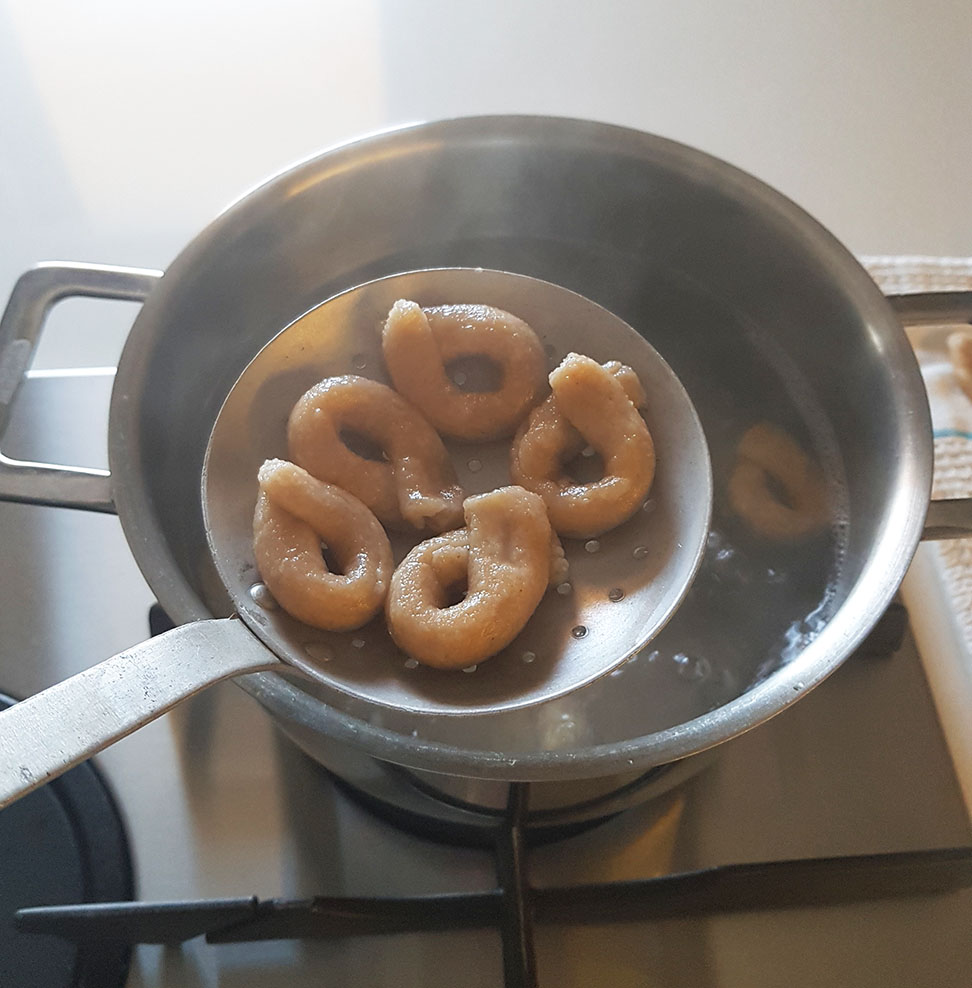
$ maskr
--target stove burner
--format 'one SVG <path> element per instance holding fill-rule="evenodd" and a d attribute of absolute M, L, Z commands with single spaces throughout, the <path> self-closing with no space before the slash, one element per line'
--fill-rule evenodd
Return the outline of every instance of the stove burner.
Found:
<path fill-rule="evenodd" d="M 349 746 L 334 743 L 315 751 L 310 760 L 350 799 L 381 820 L 422 839 L 463 847 L 491 847 L 494 843 L 497 823 L 504 819 L 508 788 L 507 783 L 478 783 L 467 800 L 443 788 L 446 779 L 434 783 L 415 772 L 380 761 Z M 530 788 L 533 807 L 525 816 L 522 825 L 527 844 L 536 845 L 566 839 L 606 822 L 624 810 L 646 802 L 677 786 L 709 764 L 713 756 L 706 752 L 678 762 L 607 780 L 593 780 L 585 786 L 533 782 Z M 176 626 L 158 603 L 149 610 L 149 628 L 154 637 Z M 449 783 L 471 782 L 452 779 Z M 292 739 L 299 749 L 299 739 Z"/>
<path fill-rule="evenodd" d="M 379 761 L 347 745 L 333 743 L 316 749 L 311 757 L 343 794 L 383 821 L 420 838 L 458 846 L 487 847 L 493 845 L 496 823 L 503 818 L 508 785 L 433 777 Z M 531 808 L 522 822 L 526 843 L 533 845 L 565 839 L 606 822 L 624 810 L 647 802 L 676 787 L 707 766 L 719 753 L 715 749 L 637 774 L 592 781 L 583 788 L 547 782 L 531 784 Z M 900 604 L 891 605 L 857 652 L 857 656 L 887 656 L 900 649 L 908 615 Z M 176 626 L 158 603 L 149 608 L 149 632 L 155 637 Z M 300 738 L 291 738 L 300 749 Z"/>
<path fill-rule="evenodd" d="M 129 970 L 130 947 L 123 943 L 98 940 L 75 943 L 51 936 L 38 936 L 17 932 L 13 918 L 19 908 L 62 903 L 88 903 L 133 897 L 133 875 L 127 840 L 116 805 L 100 774 L 86 762 L 0 812 L 0 985 L 27 988 L 122 988 Z M 16 702 L 0 693 L 0 709 Z"/>

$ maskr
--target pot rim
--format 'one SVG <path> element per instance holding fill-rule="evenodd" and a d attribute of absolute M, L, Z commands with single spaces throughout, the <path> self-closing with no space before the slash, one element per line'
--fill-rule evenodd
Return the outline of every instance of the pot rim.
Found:
<path fill-rule="evenodd" d="M 231 232 L 243 215 L 260 208 L 286 184 L 291 190 L 376 158 L 408 153 L 458 136 L 490 142 L 524 140 L 539 134 L 577 146 L 596 147 L 668 165 L 761 207 L 768 219 L 799 239 L 837 288 L 852 302 L 895 370 L 896 412 L 906 441 L 899 452 L 898 473 L 904 480 L 892 493 L 873 552 L 849 594 L 823 631 L 793 660 L 729 703 L 676 726 L 629 740 L 568 750 L 504 753 L 474 750 L 415 738 L 382 728 L 325 704 L 274 672 L 243 676 L 237 681 L 271 712 L 361 749 L 380 759 L 430 771 L 478 778 L 534 780 L 601 776 L 620 769 L 646 768 L 703 751 L 765 722 L 828 677 L 866 635 L 896 593 L 918 544 L 930 496 L 932 473 L 931 419 L 916 359 L 892 307 L 851 253 L 825 228 L 791 200 L 748 173 L 706 153 L 671 140 L 621 126 L 566 117 L 495 115 L 456 118 L 383 129 L 321 151 L 281 170 L 235 199 L 183 249 L 166 271 L 136 319 L 119 361 L 110 409 L 109 454 L 117 511 L 135 559 L 165 610 L 180 624 L 213 616 L 183 578 L 156 522 L 151 493 L 143 482 L 138 431 L 133 427 L 139 383 L 146 377 L 153 337 L 137 330 L 165 308 L 168 285 L 189 278 L 198 258 Z"/>

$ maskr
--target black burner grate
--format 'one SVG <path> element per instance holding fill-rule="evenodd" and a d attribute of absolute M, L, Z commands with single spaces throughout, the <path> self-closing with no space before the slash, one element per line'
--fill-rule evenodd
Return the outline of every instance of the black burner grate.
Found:
<path fill-rule="evenodd" d="M 133 897 L 133 876 L 127 839 L 113 796 L 91 763 L 82 764 L 0 812 L 0 986 L 15 988 L 121 988 L 127 978 L 130 949 L 125 942 L 109 942 L 102 938 L 70 940 L 26 936 L 13 922 L 17 909 L 40 904 L 109 901 Z M 0 709 L 14 702 L 0 694 Z"/>

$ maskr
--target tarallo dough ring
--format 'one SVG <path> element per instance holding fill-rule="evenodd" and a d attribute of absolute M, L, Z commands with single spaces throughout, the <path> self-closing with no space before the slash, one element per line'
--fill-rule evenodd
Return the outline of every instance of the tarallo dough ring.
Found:
<path fill-rule="evenodd" d="M 378 382 L 358 376 L 348 375 L 324 379 L 305 393 L 294 406 L 288 421 L 288 446 L 291 459 L 315 477 L 347 490 L 369 507 L 383 524 L 396 529 L 411 527 L 423 532 L 440 532 L 461 525 L 463 492 L 441 438 L 418 410 L 390 388 Z M 370 459 L 352 450 L 341 436 L 352 431 L 381 447 L 384 459 Z"/>
<path fill-rule="evenodd" d="M 385 600 L 394 566 L 392 552 L 386 533 L 372 512 L 356 498 L 337 487 L 318 480 L 299 467 L 282 459 L 267 460 L 259 470 L 259 493 L 254 516 L 254 551 L 260 576 L 285 612 L 313 627 L 334 631 L 349 631 L 364 625 L 379 612 Z M 330 572 L 323 557 L 322 539 L 342 572 Z"/>
<path fill-rule="evenodd" d="M 551 575 L 551 530 L 542 499 L 520 487 L 509 487 L 468 498 L 463 507 L 468 528 L 428 539 L 411 550 L 394 572 L 386 605 L 386 617 L 390 633 L 399 648 L 422 663 L 438 668 L 458 669 L 482 662 L 505 647 L 523 629 L 546 591 Z M 450 605 L 450 590 L 465 585 L 465 598 Z"/>
<path fill-rule="evenodd" d="M 946 341 L 946 348 L 956 377 L 960 386 L 968 398 L 972 401 L 972 331 L 966 330 L 960 330 L 949 335 Z"/>
<path fill-rule="evenodd" d="M 441 434 L 469 441 L 487 441 L 511 435 L 543 392 L 546 363 L 544 351 L 535 333 L 525 322 L 508 312 L 486 305 L 460 304 L 423 308 L 413 301 L 399 300 L 392 306 L 383 329 L 382 344 L 386 366 L 396 389 L 418 407 Z M 486 358 L 501 369 L 501 382 L 498 390 L 481 392 L 463 391 L 450 377 L 446 369 L 451 362 L 464 357 Z"/>
<path fill-rule="evenodd" d="M 768 423 L 760 423 L 747 430 L 740 441 L 728 489 L 730 507 L 757 535 L 776 540 L 792 540 L 802 538 L 825 527 L 828 519 L 826 489 L 821 470 L 786 432 Z"/>
<path fill-rule="evenodd" d="M 572 353 L 549 376 L 553 394 L 531 413 L 514 438 L 511 454 L 511 480 L 543 497 L 553 527 L 560 535 L 573 538 L 592 538 L 617 526 L 635 514 L 651 487 L 655 466 L 654 444 L 648 429 L 636 406 L 644 404 L 644 393 L 634 371 L 615 361 L 602 365 L 588 357 Z M 604 477 L 591 483 L 581 484 L 564 473 L 564 465 L 588 444 L 600 454 L 604 464 Z"/>
<path fill-rule="evenodd" d="M 550 550 L 548 562 L 548 587 L 557 587 L 567 579 L 569 571 L 569 564 L 562 544 L 556 532 L 551 528 Z M 456 550 L 463 555 L 455 557 L 461 564 L 461 575 L 464 582 L 468 567 L 469 539 L 469 530 L 464 527 L 435 537 L 436 551 L 443 549 Z"/>

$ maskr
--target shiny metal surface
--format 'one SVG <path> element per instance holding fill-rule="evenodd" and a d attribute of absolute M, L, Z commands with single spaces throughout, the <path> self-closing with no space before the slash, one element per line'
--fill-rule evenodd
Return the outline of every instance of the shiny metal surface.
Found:
<path fill-rule="evenodd" d="M 889 296 L 888 300 L 899 316 L 903 324 L 907 326 L 972 323 L 972 292 L 962 291 L 945 291 L 929 293 L 914 293 Z"/>
<path fill-rule="evenodd" d="M 220 619 L 189 623 L 118 654 L 0 712 L 0 809 L 155 719 L 205 687 L 242 673 L 269 668 L 279 664 L 237 619 Z"/>
<path fill-rule="evenodd" d="M 707 772 L 585 834 L 531 853 L 531 876 L 538 886 L 631 879 L 728 863 L 955 846 L 969 842 L 969 825 L 911 636 L 892 658 L 848 661 L 822 688 L 770 723 L 718 748 Z M 490 855 L 414 838 L 362 809 L 323 771 L 281 737 L 270 717 L 241 690 L 226 682 L 198 695 L 96 757 L 126 816 L 142 901 L 234 896 L 402 895 L 490 889 L 495 881 Z M 927 984 L 964 988 L 972 959 L 972 893 L 882 903 L 646 923 L 539 929 L 538 953 L 543 983 L 643 985 L 646 970 L 682 985 L 688 972 L 704 988 L 820 983 L 852 979 L 856 985 Z M 0 686 L 7 692 L 29 695 L 144 637 L 151 591 L 140 578 L 116 517 L 0 503 L 0 531 L 5 561 L 0 578 Z M 341 984 L 467 985 L 494 988 L 501 976 L 494 933 L 456 932 L 436 935 L 211 947 L 198 937 L 180 949 L 137 947 L 127 988 L 311 988 L 327 977 Z M 93 465 L 103 465 L 111 374 L 32 375 L 23 390 L 8 437 L 11 453 L 60 460 L 75 451 Z M 375 793 L 410 810 L 432 812 L 431 799 L 402 785 L 403 774 L 354 750 L 362 770 L 372 772 Z M 336 750 L 332 770 L 361 782 Z M 540 806 L 549 800 L 546 782 L 532 792 Z"/>
<path fill-rule="evenodd" d="M 951 291 L 931 293 L 916 293 L 888 297 L 904 326 L 972 324 L 972 292 Z M 972 536 L 972 498 L 931 501 L 922 535 L 922 540 L 938 540 L 962 538 Z"/>
<path fill-rule="evenodd" d="M 0 322 L 0 440 L 5 432 L 11 410 L 32 357 L 47 314 L 54 305 L 66 298 L 77 296 L 135 301 L 143 301 L 161 276 L 161 272 L 99 265 L 46 263 L 38 265 L 18 278 Z M 0 499 L 108 512 L 114 511 L 110 475 L 104 470 L 15 460 L 0 454 Z"/>
<path fill-rule="evenodd" d="M 931 541 L 972 537 L 972 499 L 966 498 L 951 499 L 931 501 L 925 520 L 925 526 L 922 533 L 922 539 Z"/>
<path fill-rule="evenodd" d="M 711 471 L 702 428 L 683 387 L 662 359 L 631 327 L 581 297 L 535 279 L 471 269 L 412 273 L 361 286 L 317 307 L 286 329 L 251 362 L 227 398 L 209 441 L 203 484 L 204 506 L 213 559 L 244 623 L 230 619 L 196 621 L 119 654 L 0 713 L 0 809 L 145 724 L 197 691 L 230 676 L 271 669 L 280 663 L 261 643 L 313 678 L 370 702 L 435 715 L 485 713 L 543 702 L 579 688 L 627 659 L 662 627 L 685 594 L 702 556 L 711 508 Z M 661 467 L 653 492 L 651 515 L 642 512 L 613 539 L 603 538 L 603 554 L 590 561 L 582 550 L 570 552 L 572 593 L 569 602 L 549 597 L 525 634 L 476 678 L 410 671 L 388 636 L 368 631 L 369 648 L 353 650 L 350 635 L 327 635 L 255 605 L 248 590 L 258 578 L 252 554 L 252 518 L 256 495 L 256 472 L 262 460 L 287 450 L 284 426 L 289 409 L 306 388 L 323 377 L 349 371 L 352 354 L 380 369 L 379 325 L 394 301 L 402 296 L 430 305 L 454 299 L 471 299 L 515 311 L 532 324 L 545 344 L 562 354 L 582 347 L 599 360 L 619 359 L 633 367 L 656 403 L 648 417 Z M 506 482 L 508 443 L 474 447 L 482 462 L 481 491 Z M 16 317 L 30 288 L 44 279 L 25 276 L 11 306 Z M 77 290 L 62 270 L 45 284 L 59 285 L 65 295 Z M 98 272 L 86 290 L 119 291 Z M 313 662 L 313 651 L 324 645 L 333 655 L 327 666 Z M 575 642 L 570 630 L 586 621 L 590 641 Z M 616 584 L 626 587 L 625 601 L 614 603 L 607 595 Z M 652 545 L 652 552 L 633 557 L 630 543 Z M 535 648 L 537 661 L 526 665 L 520 657 L 524 648 Z M 40 323 L 24 319 L 34 338 Z"/>
<path fill-rule="evenodd" d="M 216 567 L 242 619 L 279 656 L 328 687 L 367 702 L 422 715 L 484 715 L 545 702 L 585 686 L 625 662 L 657 634 L 681 602 L 697 570 L 705 545 L 711 508 L 711 469 L 703 430 L 684 388 L 658 353 L 626 323 L 580 296 L 538 279 L 480 269 L 443 269 L 404 273 L 364 284 L 319 305 L 285 329 L 253 359 L 231 390 L 213 428 L 203 472 L 204 517 Z M 329 633 L 308 627 L 279 609 L 269 611 L 256 603 L 249 590 L 259 579 L 252 547 L 257 470 L 264 459 L 287 455 L 286 421 L 291 407 L 305 390 L 325 377 L 353 372 L 388 383 L 381 352 L 381 326 L 393 303 L 402 297 L 430 306 L 465 300 L 492 305 L 515 314 L 531 325 L 549 354 L 550 370 L 570 351 L 583 352 L 601 362 L 616 359 L 635 369 L 651 401 L 644 413 L 654 441 L 658 466 L 648 505 L 625 524 L 593 541 L 563 540 L 570 570 L 564 593 L 549 590 L 525 629 L 507 648 L 468 674 L 410 667 L 379 619 L 352 634 Z M 509 483 L 510 440 L 479 444 L 446 442 L 466 494 L 491 490 Z M 399 559 L 418 539 L 392 538 Z M 577 626 L 586 629 L 583 638 L 571 634 Z M 614 588 L 622 588 L 621 600 L 611 599 Z M 423 731 L 418 715 L 413 728 Z"/>
<path fill-rule="evenodd" d="M 388 718 L 353 702 L 329 705 L 283 677 L 260 675 L 244 682 L 291 735 L 352 743 L 379 757 L 420 768 L 479 777 L 534 779 L 594 776 L 657 764 L 718 744 L 779 712 L 829 675 L 870 628 L 894 593 L 919 537 L 930 485 L 931 449 L 927 404 L 913 355 L 890 307 L 849 253 L 801 210 L 751 177 L 691 149 L 635 131 L 566 119 L 499 117 L 459 120 L 410 128 L 335 149 L 275 178 L 226 211 L 177 258 L 144 306 L 123 353 L 112 403 L 110 451 L 118 508 L 136 558 L 169 612 L 181 622 L 219 612 L 227 605 L 208 562 L 197 489 L 206 437 L 224 396 L 249 359 L 272 335 L 318 301 L 372 277 L 415 267 L 463 265 L 502 268 L 549 279 L 599 302 L 648 336 L 683 381 L 703 421 L 714 461 L 717 503 L 725 477 L 728 428 L 739 426 L 740 394 L 753 394 L 749 415 L 767 414 L 782 397 L 803 400 L 829 437 L 847 511 L 826 624 L 794 655 L 780 655 L 754 678 L 730 679 L 705 709 L 705 691 L 690 705 L 666 704 L 668 721 L 639 717 L 639 705 L 654 694 L 604 680 L 585 690 L 582 724 L 553 704 L 542 708 L 550 719 L 564 719 L 580 731 L 542 723 L 496 724 L 492 734 L 439 730 L 418 738 L 409 723 Z M 739 351 L 756 337 L 763 352 L 790 370 L 765 394 L 747 391 Z"/>

